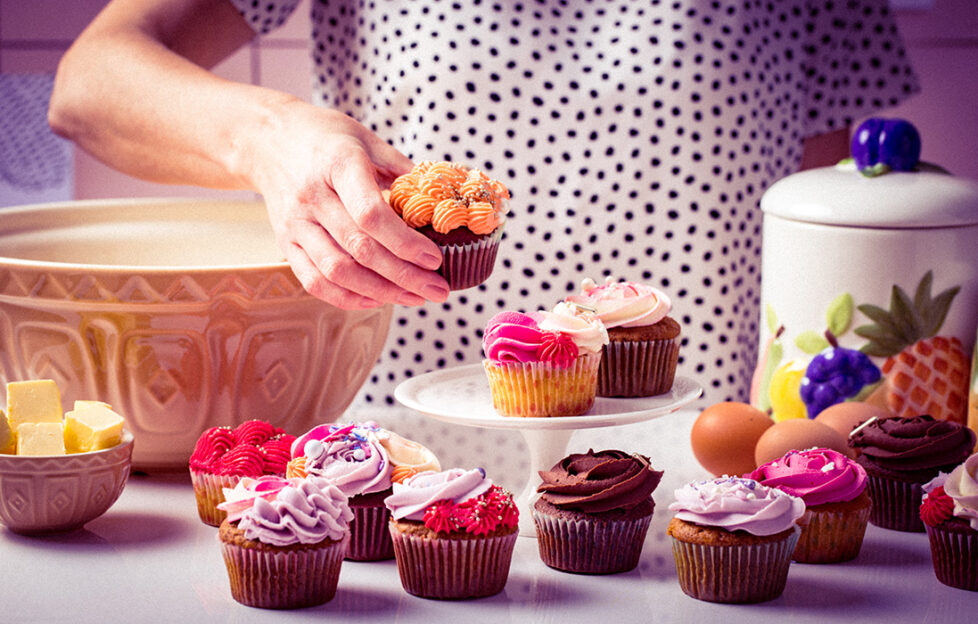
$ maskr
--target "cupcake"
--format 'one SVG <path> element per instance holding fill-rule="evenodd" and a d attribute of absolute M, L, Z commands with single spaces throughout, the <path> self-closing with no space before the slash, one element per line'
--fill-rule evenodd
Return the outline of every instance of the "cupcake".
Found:
<path fill-rule="evenodd" d="M 637 397 L 658 395 L 669 391 L 673 385 L 679 356 L 680 326 L 670 315 L 671 301 L 666 294 L 650 286 L 631 282 L 611 282 L 609 278 L 605 285 L 599 286 L 591 279 L 583 280 L 581 293 L 567 297 L 565 301 L 583 309 L 592 310 L 607 329 L 609 342 L 603 349 L 598 375 L 597 397 Z"/>
<path fill-rule="evenodd" d="M 250 420 L 242 423 L 233 429 L 225 426 L 208 428 L 200 436 L 188 461 L 199 517 L 206 524 L 219 527 L 226 514 L 217 507 L 223 500 L 223 488 L 233 488 L 242 477 L 256 478 L 265 475 L 284 476 L 294 436 L 264 421 Z"/>
<path fill-rule="evenodd" d="M 439 245 L 442 252 L 443 262 L 439 271 L 453 290 L 466 289 L 482 283 L 492 272 L 503 230 L 505 215 L 508 211 L 509 192 L 503 184 L 486 176 L 483 172 L 455 163 L 426 161 L 418 164 L 408 173 L 399 177 L 392 183 L 389 196 L 390 204 L 409 226 L 416 229 Z"/>
<path fill-rule="evenodd" d="M 792 554 L 802 529 L 796 523 L 805 513 L 805 504 L 801 499 L 774 488 L 768 488 L 753 480 L 735 477 L 723 477 L 691 483 L 675 491 L 675 501 L 668 508 L 675 512 L 666 533 L 671 536 L 679 583 L 684 593 L 699 600 L 724 603 L 750 603 L 771 600 L 783 593 Z"/>
<path fill-rule="evenodd" d="M 935 574 L 938 580 L 945 585 L 971 591 L 978 591 L 978 454 L 974 454 L 948 474 L 943 473 L 923 486 L 924 493 L 919 513 L 928 535 Z"/>
<path fill-rule="evenodd" d="M 224 492 L 226 501 L 219 506 L 228 515 L 220 526 L 219 535 L 233 599 L 247 606 L 276 609 L 302 608 L 322 604 L 334 597 L 342 562 L 349 542 L 349 523 L 353 516 L 341 491 L 322 478 L 288 479 L 272 476 L 263 476 L 256 479 L 246 477 Z"/>
<path fill-rule="evenodd" d="M 815 448 L 802 451 L 792 450 L 782 457 L 762 465 L 746 476 L 768 487 L 776 488 L 805 501 L 806 510 L 801 522 L 802 532 L 793 554 L 793 560 L 804 563 L 831 563 L 851 560 L 857 556 L 862 544 L 872 505 L 867 492 L 867 476 L 862 466 L 837 451 L 825 448 Z"/>
<path fill-rule="evenodd" d="M 559 303 L 552 312 L 541 311 L 529 314 L 510 311 L 498 313 L 490 319 L 483 337 L 484 365 L 488 377 L 493 407 L 503 416 L 533 417 L 570 416 L 584 414 L 594 403 L 601 347 L 609 341 L 604 326 L 592 315 L 575 315 L 568 304 Z"/>
<path fill-rule="evenodd" d="M 568 572 L 592 574 L 608 574 L 628 571 L 637 567 L 654 509 L 652 493 L 659 483 L 663 473 L 652 468 L 648 457 L 617 450 L 589 451 L 584 454 L 572 454 L 561 460 L 549 470 L 539 472 L 542 482 L 536 490 L 542 494 L 532 508 L 540 556 L 544 563 L 550 567 Z"/>
<path fill-rule="evenodd" d="M 438 599 L 463 599 L 494 595 L 502 590 L 507 580 L 513 551 L 518 533 L 518 512 L 511 495 L 491 482 L 482 470 L 453 469 L 440 472 L 422 472 L 394 485 L 393 494 L 384 501 L 393 515 L 389 527 L 393 541 L 399 575 L 405 591 L 416 596 Z"/>
<path fill-rule="evenodd" d="M 329 424 L 319 425 L 295 440 L 292 447 L 292 459 L 288 465 L 287 476 L 313 476 L 325 478 L 347 496 L 354 518 L 351 527 L 351 541 L 347 555 L 348 559 L 362 561 L 390 559 L 394 556 L 393 548 L 387 526 L 390 516 L 383 502 L 392 492 L 392 483 L 416 472 L 440 469 L 440 465 L 432 452 L 418 443 L 406 439 L 371 422 L 360 424 Z"/>
<path fill-rule="evenodd" d="M 856 427 L 849 435 L 849 445 L 860 452 L 856 459 L 864 468 L 868 476 L 869 495 L 873 502 L 870 522 L 878 527 L 909 532 L 921 532 L 925 530 L 918 513 L 922 498 L 922 486 L 942 472 L 949 472 L 971 454 L 976 438 L 975 432 L 955 422 L 936 420 L 928 415 L 912 417 L 894 417 L 882 419 L 872 419 Z"/>

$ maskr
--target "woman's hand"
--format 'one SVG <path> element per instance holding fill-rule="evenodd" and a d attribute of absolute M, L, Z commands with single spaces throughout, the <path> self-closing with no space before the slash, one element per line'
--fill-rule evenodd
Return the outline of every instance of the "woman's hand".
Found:
<path fill-rule="evenodd" d="M 444 301 L 449 293 L 447 282 L 433 271 L 442 263 L 438 245 L 405 224 L 384 199 L 381 190 L 412 167 L 412 162 L 356 121 L 340 113 L 294 100 L 286 102 L 243 143 L 241 158 L 248 176 L 264 197 L 278 244 L 300 282 L 311 294 L 340 308 L 351 309 L 374 307 L 387 303 L 419 306 L 427 300 Z"/>

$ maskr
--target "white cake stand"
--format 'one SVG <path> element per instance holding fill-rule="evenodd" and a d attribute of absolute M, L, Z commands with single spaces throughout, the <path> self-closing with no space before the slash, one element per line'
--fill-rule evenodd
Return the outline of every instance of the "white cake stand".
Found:
<path fill-rule="evenodd" d="M 534 537 L 536 533 L 530 510 L 539 478 L 538 471 L 548 469 L 566 455 L 568 442 L 574 430 L 631 424 L 657 418 L 674 412 L 699 397 L 704 391 L 699 384 L 685 377 L 677 377 L 670 392 L 657 396 L 625 399 L 598 397 L 588 414 L 580 416 L 545 418 L 502 417 L 493 407 L 487 378 L 482 363 L 435 371 L 406 380 L 395 389 L 394 397 L 407 407 L 439 420 L 455 424 L 486 428 L 519 430 L 526 441 L 529 451 L 529 472 L 524 489 L 516 498 L 520 516 L 520 535 Z"/>

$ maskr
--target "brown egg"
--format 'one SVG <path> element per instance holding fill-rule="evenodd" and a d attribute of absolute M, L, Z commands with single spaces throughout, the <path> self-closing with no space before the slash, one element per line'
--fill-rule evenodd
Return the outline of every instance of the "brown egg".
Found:
<path fill-rule="evenodd" d="M 815 447 L 829 448 L 841 452 L 852 458 L 852 452 L 849 448 L 846 437 L 826 424 L 805 418 L 800 419 L 791 419 L 778 422 L 764 432 L 757 441 L 754 458 L 756 464 L 760 465 L 783 456 L 788 450 L 803 450 Z"/>
<path fill-rule="evenodd" d="M 855 401 L 846 401 L 831 406 L 821 411 L 814 420 L 825 424 L 847 437 L 854 427 L 874 416 L 879 419 L 889 418 L 893 415 L 887 410 L 867 403 Z"/>
<path fill-rule="evenodd" d="M 714 475 L 741 475 L 751 471 L 756 467 L 754 460 L 755 448 L 759 438 L 773 423 L 767 414 L 745 403 L 733 402 L 723 402 L 707 407 L 697 418 L 691 432 L 691 446 L 697 461 L 708 471 Z"/>

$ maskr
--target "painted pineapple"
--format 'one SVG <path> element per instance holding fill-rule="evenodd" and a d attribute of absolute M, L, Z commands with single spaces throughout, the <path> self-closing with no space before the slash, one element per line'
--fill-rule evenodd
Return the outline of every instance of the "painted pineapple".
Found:
<path fill-rule="evenodd" d="M 915 416 L 923 414 L 965 424 L 970 360 L 957 337 L 937 336 L 959 287 L 950 288 L 932 298 L 933 275 L 929 270 L 921 280 L 912 299 L 897 285 L 893 286 L 888 310 L 869 304 L 859 305 L 858 309 L 875 323 L 856 328 L 855 333 L 869 341 L 861 350 L 869 356 L 886 357 L 881 370 L 886 378 L 885 395 L 887 408 L 896 416 Z"/>

